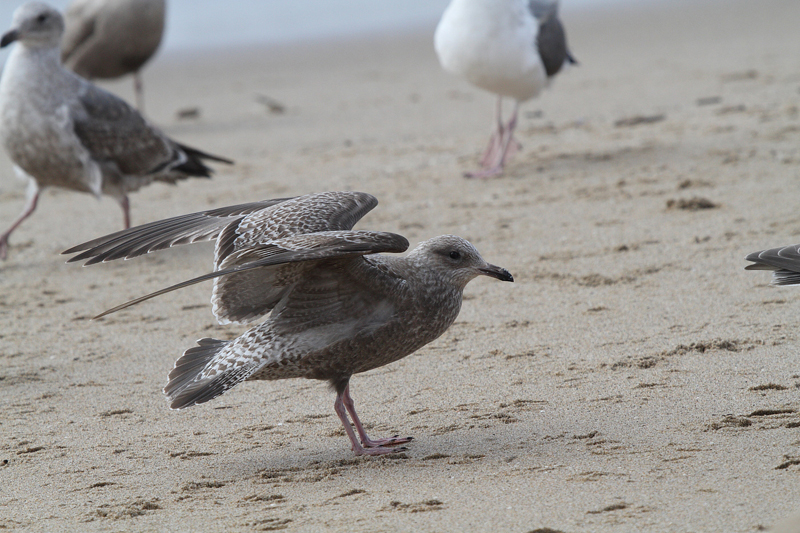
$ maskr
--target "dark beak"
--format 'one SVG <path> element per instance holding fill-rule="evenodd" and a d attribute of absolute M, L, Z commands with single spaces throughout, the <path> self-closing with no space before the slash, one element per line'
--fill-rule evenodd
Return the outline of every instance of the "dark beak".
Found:
<path fill-rule="evenodd" d="M 7 46 L 19 38 L 19 32 L 16 30 L 10 30 L 2 36 L 2 38 L 0 41 L 0 49 Z"/>
<path fill-rule="evenodd" d="M 489 264 L 485 267 L 478 270 L 483 274 L 497 279 L 503 281 L 513 282 L 514 280 L 512 275 L 505 269 L 494 265 Z"/>

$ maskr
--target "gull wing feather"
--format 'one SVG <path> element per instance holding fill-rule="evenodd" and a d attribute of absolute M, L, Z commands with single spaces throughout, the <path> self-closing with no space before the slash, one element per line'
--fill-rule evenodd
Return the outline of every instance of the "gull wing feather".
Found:
<path fill-rule="evenodd" d="M 180 245 L 216 239 L 224 227 L 241 220 L 244 216 L 270 207 L 287 200 L 282 198 L 242 204 L 177 216 L 120 231 L 80 244 L 62 252 L 67 255 L 82 252 L 66 262 L 77 262 L 87 260 L 85 266 L 122 258 L 129 259 L 155 251 Z"/>
<path fill-rule="evenodd" d="M 800 284 L 800 245 L 792 245 L 751 253 L 745 259 L 754 263 L 745 267 L 746 270 L 773 270 L 773 279 L 772 283 L 775 285 L 795 285 Z"/>
<path fill-rule="evenodd" d="M 236 297 L 236 293 L 245 292 L 251 287 L 241 284 L 251 280 L 240 278 L 234 283 L 215 289 L 212 299 L 217 316 L 228 321 L 247 321 L 272 309 L 280 298 L 281 291 L 295 282 L 302 273 L 303 268 L 288 268 L 284 270 L 270 271 L 269 267 L 273 268 L 289 264 L 332 259 L 384 252 L 401 252 L 407 249 L 408 241 L 400 235 L 381 232 L 354 232 L 345 232 L 340 236 L 333 232 L 317 235 L 303 235 L 298 238 L 288 238 L 252 249 L 238 255 L 228 263 L 229 267 L 191 279 L 130 301 L 113 308 L 95 317 L 99 318 L 160 295 L 207 280 L 241 274 L 254 269 L 266 269 L 261 275 L 261 281 L 272 279 L 280 280 L 268 289 L 254 288 L 255 298 Z M 267 301 L 258 302 L 258 296 Z"/>

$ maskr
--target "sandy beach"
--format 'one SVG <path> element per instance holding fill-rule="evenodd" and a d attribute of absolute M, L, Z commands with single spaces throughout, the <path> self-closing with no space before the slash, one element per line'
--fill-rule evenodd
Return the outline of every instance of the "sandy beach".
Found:
<path fill-rule="evenodd" d="M 743 271 L 749 252 L 800 242 L 800 1 L 688 0 L 563 14 L 570 45 L 580 64 L 559 75 L 550 89 L 523 107 L 518 138 L 524 146 L 500 179 L 468 180 L 490 133 L 495 98 L 440 70 L 432 45 L 433 27 L 407 34 L 158 58 L 144 73 L 148 116 L 176 140 L 236 160 L 211 179 L 148 187 L 131 196 L 133 224 L 230 204 L 325 190 L 358 189 L 375 195 L 381 204 L 356 227 L 397 232 L 414 244 L 438 234 L 453 233 L 472 241 L 486 259 L 514 273 L 514 285 L 481 278 L 468 286 L 459 320 L 440 339 L 399 362 L 352 378 L 351 389 L 367 427 L 374 435 L 414 435 L 407 452 L 380 458 L 354 457 L 333 408 L 334 395 L 322 381 L 246 382 L 210 403 L 170 412 L 161 390 L 176 358 L 200 337 L 233 338 L 247 327 L 218 325 L 209 310 L 210 283 L 196 285 L 96 321 L 89 318 L 121 302 L 210 271 L 212 244 L 182 247 L 132 260 L 81 268 L 57 254 L 78 243 L 122 228 L 122 215 L 114 200 L 59 190 L 43 193 L 37 212 L 12 237 L 9 259 L 0 265 L 0 529 L 14 531 L 268 531 L 751 532 L 764 530 L 800 508 L 800 292 L 771 286 L 768 273 Z M 0 228 L 9 225 L 23 207 L 25 190 L 4 154 L 0 156 Z M 131 82 L 126 79 L 103 85 L 131 101 Z M 264 96 L 285 106 L 283 113 L 270 112 Z"/>

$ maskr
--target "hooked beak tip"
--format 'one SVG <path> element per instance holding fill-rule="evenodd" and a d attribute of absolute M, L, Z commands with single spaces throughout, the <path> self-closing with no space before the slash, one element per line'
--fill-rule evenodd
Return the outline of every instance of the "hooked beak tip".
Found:
<path fill-rule="evenodd" d="M 17 30 L 10 30 L 2 36 L 2 39 L 0 39 L 0 49 L 7 46 L 19 38 L 19 34 Z"/>
<path fill-rule="evenodd" d="M 510 272 L 503 268 L 493 265 L 489 265 L 485 268 L 480 269 L 481 273 L 485 275 L 489 276 L 502 281 L 513 282 L 514 279 Z"/>

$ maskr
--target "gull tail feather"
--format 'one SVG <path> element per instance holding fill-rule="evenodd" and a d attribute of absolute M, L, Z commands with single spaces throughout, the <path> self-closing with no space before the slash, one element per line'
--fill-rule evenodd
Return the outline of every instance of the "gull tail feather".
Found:
<path fill-rule="evenodd" d="M 772 284 L 778 286 L 783 286 L 796 285 L 800 284 L 800 273 L 783 269 L 780 269 L 773 272 L 773 277 Z"/>
<path fill-rule="evenodd" d="M 168 384 L 164 387 L 164 392 L 171 402 L 170 407 L 175 410 L 207 401 L 227 390 L 227 388 L 214 387 L 215 379 L 202 380 L 201 375 L 203 371 L 214 358 L 229 342 L 210 338 L 204 338 L 197 341 L 197 346 L 187 349 L 181 357 L 177 360 L 173 369 L 170 373 Z"/>

